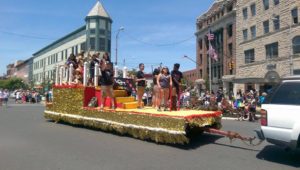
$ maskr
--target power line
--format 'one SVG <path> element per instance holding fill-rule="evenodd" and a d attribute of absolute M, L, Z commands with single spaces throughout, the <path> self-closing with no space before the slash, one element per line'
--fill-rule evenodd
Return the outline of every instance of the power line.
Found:
<path fill-rule="evenodd" d="M 126 32 L 123 33 L 133 40 L 138 42 L 144 44 L 152 46 L 159 46 L 157 47 L 166 46 L 171 46 L 181 44 L 185 42 L 190 40 L 195 37 L 194 35 L 185 39 L 175 42 L 168 43 L 164 44 L 157 44 L 144 41 L 134 37 L 134 36 L 131 35 Z"/>
<path fill-rule="evenodd" d="M 37 39 L 50 40 L 55 40 L 55 38 L 40 37 L 38 36 L 30 35 L 22 34 L 13 32 L 5 31 L 1 31 L 0 29 L 0 33 L 12 35 L 25 38 Z"/>

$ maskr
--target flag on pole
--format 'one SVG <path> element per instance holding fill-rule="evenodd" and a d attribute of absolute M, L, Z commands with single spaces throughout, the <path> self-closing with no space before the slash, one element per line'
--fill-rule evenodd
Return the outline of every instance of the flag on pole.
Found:
<path fill-rule="evenodd" d="M 211 44 L 210 44 L 208 52 L 209 55 L 213 60 L 218 61 L 218 56 L 215 50 L 212 46 Z"/>

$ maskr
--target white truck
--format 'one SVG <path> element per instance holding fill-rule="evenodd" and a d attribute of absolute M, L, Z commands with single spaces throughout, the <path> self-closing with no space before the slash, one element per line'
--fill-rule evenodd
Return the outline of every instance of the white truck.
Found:
<path fill-rule="evenodd" d="M 300 149 L 300 76 L 293 76 L 283 80 L 282 82 L 269 93 L 264 104 L 262 104 L 261 113 L 261 129 L 256 131 L 258 137 L 262 140 L 266 139 L 270 143 L 280 146 L 284 147 L 285 149 L 289 149 L 293 150 Z"/>

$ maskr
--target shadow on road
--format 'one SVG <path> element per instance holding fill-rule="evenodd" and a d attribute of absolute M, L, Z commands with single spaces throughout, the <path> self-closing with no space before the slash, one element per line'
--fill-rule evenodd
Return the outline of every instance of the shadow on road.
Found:
<path fill-rule="evenodd" d="M 259 153 L 258 153 L 256 157 L 259 159 L 271 162 L 277 163 L 294 167 L 299 168 L 300 166 L 300 152 L 288 152 L 281 148 L 273 145 L 268 145 Z"/>
<path fill-rule="evenodd" d="M 224 137 L 220 136 L 219 136 L 207 134 L 203 133 L 205 134 L 200 135 L 195 137 L 190 140 L 190 143 L 184 145 L 176 144 L 168 144 L 168 146 L 175 147 L 181 149 L 187 150 L 196 149 L 202 146 L 214 143 L 219 139 Z"/>
<path fill-rule="evenodd" d="M 244 147 L 236 146 L 229 144 L 214 143 L 215 145 L 224 146 L 232 148 L 245 150 L 249 151 L 253 151 L 258 152 L 261 150 L 252 149 Z"/>
<path fill-rule="evenodd" d="M 223 138 L 222 136 L 214 135 L 204 133 L 202 134 L 197 135 L 199 136 L 194 136 L 190 141 L 190 143 L 184 145 L 180 144 L 168 144 L 156 143 L 155 141 L 149 140 L 142 140 L 142 141 L 150 143 L 168 146 L 186 150 L 196 149 L 204 145 L 215 143 L 218 139 Z M 58 122 L 55 123 L 57 123 L 62 125 L 71 126 L 75 128 L 82 128 L 91 130 L 95 131 L 99 131 L 103 133 L 112 134 L 122 137 L 128 137 L 137 140 L 141 140 L 135 138 L 130 135 L 126 134 L 120 134 L 116 132 L 112 131 L 103 131 L 96 128 L 88 127 L 81 125 L 71 124 L 66 122 L 60 121 Z M 45 120 L 50 123 L 54 123 L 55 121 L 51 120 Z"/>

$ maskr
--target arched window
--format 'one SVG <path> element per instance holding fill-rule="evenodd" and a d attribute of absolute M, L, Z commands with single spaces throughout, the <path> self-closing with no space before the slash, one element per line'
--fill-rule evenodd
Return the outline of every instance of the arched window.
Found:
<path fill-rule="evenodd" d="M 300 36 L 297 36 L 293 38 L 293 53 L 296 54 L 300 54 Z"/>

